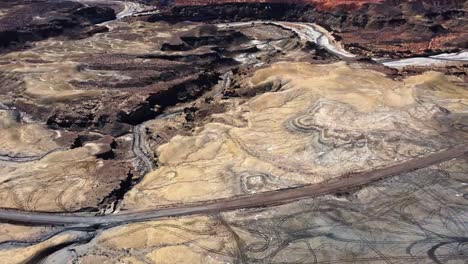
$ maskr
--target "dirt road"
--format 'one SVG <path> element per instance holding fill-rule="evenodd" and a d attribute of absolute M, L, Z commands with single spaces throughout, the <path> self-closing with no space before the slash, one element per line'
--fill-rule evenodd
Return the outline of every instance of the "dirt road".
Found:
<path fill-rule="evenodd" d="M 95 226 L 110 226 L 125 223 L 142 221 L 168 217 L 196 214 L 201 214 L 257 207 L 274 206 L 306 198 L 314 197 L 346 190 L 388 177 L 423 168 L 459 157 L 468 155 L 468 143 L 467 143 L 421 157 L 369 171 L 356 173 L 337 178 L 328 182 L 310 185 L 294 188 L 256 194 L 202 202 L 191 204 L 182 204 L 170 205 L 164 208 L 158 208 L 142 211 L 135 211 L 103 216 L 81 216 L 58 214 L 35 213 L 7 210 L 0 210 L 0 221 L 33 225 L 60 225 Z"/>

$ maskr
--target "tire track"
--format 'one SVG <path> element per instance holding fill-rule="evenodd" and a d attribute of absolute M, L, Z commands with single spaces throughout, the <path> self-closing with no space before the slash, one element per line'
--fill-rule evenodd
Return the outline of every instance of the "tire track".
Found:
<path fill-rule="evenodd" d="M 169 205 L 163 208 L 159 208 L 101 216 L 78 216 L 59 214 L 34 213 L 21 211 L 5 210 L 0 210 L 0 221 L 7 222 L 35 225 L 67 225 L 90 226 L 98 227 L 101 226 L 109 226 L 127 223 L 144 221 L 161 218 L 187 215 L 215 213 L 240 209 L 274 206 L 283 204 L 307 198 L 315 197 L 340 191 L 346 190 L 370 183 L 384 178 L 393 176 L 423 168 L 459 157 L 468 155 L 468 143 L 467 143 L 421 157 L 398 163 L 370 171 L 360 172 L 336 178 L 331 181 L 299 187 L 255 194 L 189 204 L 181 204 Z"/>

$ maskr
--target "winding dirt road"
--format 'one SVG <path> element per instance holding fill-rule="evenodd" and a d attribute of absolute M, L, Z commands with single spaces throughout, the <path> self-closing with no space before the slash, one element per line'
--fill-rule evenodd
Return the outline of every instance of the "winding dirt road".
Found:
<path fill-rule="evenodd" d="M 12 156 L 8 154 L 4 154 L 0 153 L 0 161 L 8 162 L 21 163 L 31 162 L 43 159 L 45 157 L 50 154 L 55 152 L 62 151 L 66 150 L 68 148 L 58 148 L 49 151 L 41 155 L 31 156 Z"/>
<path fill-rule="evenodd" d="M 139 3 L 126 1 L 122 1 L 114 0 L 116 1 L 98 0 L 74 0 L 75 2 L 86 3 L 93 3 L 110 4 L 114 4 L 121 5 L 123 9 L 118 13 L 116 15 L 116 19 L 119 20 L 126 17 L 145 11 L 146 8 L 147 7 Z"/>
<path fill-rule="evenodd" d="M 59 214 L 33 213 L 9 210 L 0 210 L 0 221 L 5 222 L 26 224 L 33 225 L 73 225 L 83 227 L 90 227 L 109 226 L 132 222 L 136 222 L 168 217 L 197 214 L 203 214 L 240 209 L 262 207 L 279 205 L 306 198 L 314 197 L 346 190 L 373 182 L 388 177 L 423 168 L 459 157 L 468 155 L 468 143 L 467 143 L 421 157 L 383 167 L 370 171 L 356 173 L 336 178 L 327 182 L 299 187 L 255 194 L 189 204 L 181 204 L 169 205 L 164 208 L 157 208 L 149 210 L 128 212 L 111 215 L 99 216 L 82 216 Z"/>
<path fill-rule="evenodd" d="M 218 24 L 219 27 L 235 27 L 259 24 L 272 24 L 293 32 L 297 34 L 301 40 L 312 42 L 343 59 L 348 59 L 357 57 L 357 56 L 345 50 L 340 42 L 336 41 L 334 37 L 324 28 L 316 24 L 311 23 L 276 21 L 250 21 L 248 22 L 238 22 Z M 442 54 L 428 57 L 421 57 L 397 59 L 392 60 L 381 58 L 373 58 L 373 60 L 391 68 L 400 68 L 408 66 L 427 66 L 437 64 L 460 63 L 464 63 L 468 62 L 468 51 L 461 51 L 463 52 Z M 248 57 L 243 60 L 247 61 Z"/>
<path fill-rule="evenodd" d="M 238 22 L 218 24 L 219 27 L 232 27 L 256 24 L 272 24 L 294 32 L 303 40 L 312 42 L 326 49 L 332 53 L 343 59 L 348 58 L 354 58 L 357 56 L 349 52 L 344 49 L 340 42 L 336 41 L 334 37 L 324 28 L 316 24 L 311 23 L 276 21 L 250 21 L 248 22 Z M 459 53 L 442 54 L 428 57 L 402 58 L 404 59 L 389 60 L 382 58 L 373 58 L 373 60 L 391 68 L 401 68 L 407 66 L 426 66 L 436 64 L 442 64 L 467 62 L 467 51 L 463 51 Z M 120 5 L 124 8 L 116 16 L 116 21 L 131 16 L 149 15 L 159 13 L 159 10 L 151 9 L 139 3 L 126 1 L 112 0 L 114 1 L 96 0 L 74 0 L 83 3 L 91 3 L 114 4 Z M 248 61 L 251 65 L 255 58 L 250 58 L 238 58 L 242 61 Z M 102 24 L 106 24 L 112 21 L 108 21 Z"/>
<path fill-rule="evenodd" d="M 315 43 L 320 46 L 326 49 L 339 57 L 344 58 L 352 58 L 356 56 L 350 53 L 343 49 L 340 43 L 336 42 L 329 32 L 323 28 L 315 24 L 311 23 L 290 22 L 278 21 L 250 21 L 248 22 L 238 22 L 218 24 L 218 27 L 222 28 L 243 26 L 259 24 L 270 24 L 275 25 L 288 30 L 292 31 L 298 35 L 301 40 L 309 41 Z"/>
<path fill-rule="evenodd" d="M 422 157 L 376 169 L 371 171 L 356 173 L 342 177 L 338 177 L 331 181 L 323 183 L 310 185 L 294 188 L 256 194 L 202 202 L 191 204 L 182 204 L 168 205 L 167 207 L 135 212 L 130 212 L 101 216 L 83 216 L 60 214 L 37 213 L 9 210 L 0 210 L 0 221 L 28 224 L 47 225 L 107 226 L 130 222 L 134 222 L 167 217 L 194 214 L 199 214 L 258 207 L 273 206 L 303 199 L 345 190 L 398 174 L 422 168 L 468 154 L 468 144 L 458 145 L 458 146 Z M 314 42 L 340 57 L 354 57 L 354 55 L 347 52 L 325 31 L 316 25 L 308 23 L 274 22 L 270 21 L 255 21 L 249 22 L 222 24 L 221 27 L 239 26 L 244 24 L 261 23 L 274 24 L 296 32 L 302 39 Z M 134 153 L 144 164 L 147 170 L 153 170 L 153 163 L 148 159 L 142 146 L 141 126 L 136 126 L 134 133 Z M 114 3 L 118 3 L 124 5 L 124 10 L 117 15 L 118 19 L 138 13 L 142 7 L 138 4 L 130 2 L 110 1 Z M 448 60 L 453 59 L 449 53 L 444 57 L 436 57 L 440 60 Z M 105 2 L 101 0 L 75 0 L 79 2 Z"/>

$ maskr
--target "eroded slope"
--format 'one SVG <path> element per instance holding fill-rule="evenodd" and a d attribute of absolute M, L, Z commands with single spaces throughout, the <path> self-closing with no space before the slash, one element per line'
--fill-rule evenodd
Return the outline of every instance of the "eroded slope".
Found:
<path fill-rule="evenodd" d="M 196 129 L 192 136 L 176 136 L 156 150 L 160 167 L 147 175 L 124 199 L 124 208 L 145 208 L 157 205 L 207 200 L 320 182 L 351 172 L 366 170 L 416 157 L 466 141 L 466 115 L 468 95 L 465 88 L 453 84 L 442 74 L 431 72 L 398 81 L 393 80 L 380 73 L 344 63 L 321 65 L 313 65 L 305 63 L 280 63 L 258 71 L 244 85 L 275 87 L 275 91 L 264 93 L 236 106 L 225 113 L 212 115 L 211 122 Z"/>

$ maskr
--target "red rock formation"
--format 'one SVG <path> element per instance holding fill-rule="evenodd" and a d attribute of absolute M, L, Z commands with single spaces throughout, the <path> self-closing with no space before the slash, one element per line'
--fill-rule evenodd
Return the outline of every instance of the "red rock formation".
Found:
<path fill-rule="evenodd" d="M 381 0 L 176 0 L 175 3 L 177 5 L 207 5 L 229 3 L 309 3 L 316 4 L 318 8 L 327 9 L 333 8 L 339 6 L 346 6 L 349 8 L 358 7 L 366 3 L 375 3 L 383 1 Z"/>

